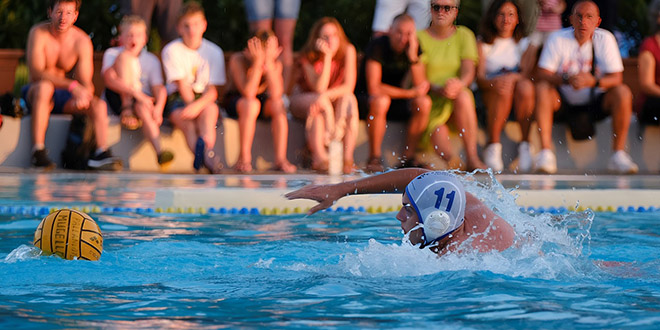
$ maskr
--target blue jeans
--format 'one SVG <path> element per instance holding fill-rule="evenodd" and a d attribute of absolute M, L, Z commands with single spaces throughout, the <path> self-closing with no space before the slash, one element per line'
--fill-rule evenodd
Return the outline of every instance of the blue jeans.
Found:
<path fill-rule="evenodd" d="M 301 0 L 244 0 L 245 9 L 247 13 L 248 22 L 251 22 L 268 19 L 297 19 L 299 13 Z"/>

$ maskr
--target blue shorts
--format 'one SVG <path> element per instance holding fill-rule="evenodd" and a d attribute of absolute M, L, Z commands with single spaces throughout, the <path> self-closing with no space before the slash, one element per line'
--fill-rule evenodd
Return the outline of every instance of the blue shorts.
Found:
<path fill-rule="evenodd" d="M 183 100 L 178 92 L 174 92 L 168 96 L 166 104 L 164 110 L 163 117 L 166 118 L 170 116 L 174 111 L 178 111 L 186 106 L 186 104 Z M 199 93 L 195 93 L 195 99 L 198 99 L 203 94 Z"/>
<path fill-rule="evenodd" d="M 53 108 L 51 112 L 53 114 L 62 114 L 65 104 L 72 98 L 72 94 L 68 90 L 60 89 L 55 89 L 53 96 L 53 100 L 54 104 Z M 25 102 L 27 107 L 31 112 L 31 105 L 28 99 L 27 95 L 30 88 L 32 84 L 27 84 L 21 88 L 21 95 Z"/>
<path fill-rule="evenodd" d="M 297 19 L 299 13 L 301 1 L 299 0 L 244 0 L 245 9 L 247 14 L 248 21 L 251 22 L 268 19 Z"/>

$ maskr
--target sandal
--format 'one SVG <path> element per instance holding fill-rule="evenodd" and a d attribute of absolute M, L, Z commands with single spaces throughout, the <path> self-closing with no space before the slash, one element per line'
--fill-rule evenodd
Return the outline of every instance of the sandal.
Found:
<path fill-rule="evenodd" d="M 212 174 L 220 174 L 222 171 L 224 167 L 219 157 L 214 150 L 206 150 L 203 161 L 204 165 L 209 171 Z"/>
<path fill-rule="evenodd" d="M 135 115 L 130 106 L 122 108 L 120 115 L 120 122 L 122 126 L 126 129 L 131 131 L 139 129 L 142 125 L 142 121 Z"/>

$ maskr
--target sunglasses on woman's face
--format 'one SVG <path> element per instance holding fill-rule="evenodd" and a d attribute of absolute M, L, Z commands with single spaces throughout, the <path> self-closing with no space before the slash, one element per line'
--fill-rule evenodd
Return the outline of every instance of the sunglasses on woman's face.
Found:
<path fill-rule="evenodd" d="M 457 6 L 443 5 L 436 4 L 432 4 L 431 7 L 433 11 L 437 12 L 441 11 L 441 9 L 448 13 L 449 12 L 453 9 L 455 8 L 459 8 Z"/>

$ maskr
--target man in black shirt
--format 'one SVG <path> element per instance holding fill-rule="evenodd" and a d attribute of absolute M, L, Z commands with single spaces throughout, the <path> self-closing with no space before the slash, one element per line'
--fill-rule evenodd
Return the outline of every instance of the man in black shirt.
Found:
<path fill-rule="evenodd" d="M 415 24 L 411 16 L 404 13 L 394 18 L 391 28 L 387 35 L 372 40 L 366 48 L 359 73 L 355 92 L 358 99 L 361 118 L 367 119 L 369 139 L 370 153 L 367 170 L 373 172 L 383 171 L 383 164 L 381 147 L 385 132 L 387 120 L 408 120 L 406 147 L 401 158 L 402 167 L 415 166 L 419 165 L 414 158 L 417 145 L 422 134 L 426 128 L 432 101 L 428 95 L 430 85 L 426 78 L 423 64 L 419 61 L 420 51 L 416 35 Z"/>

